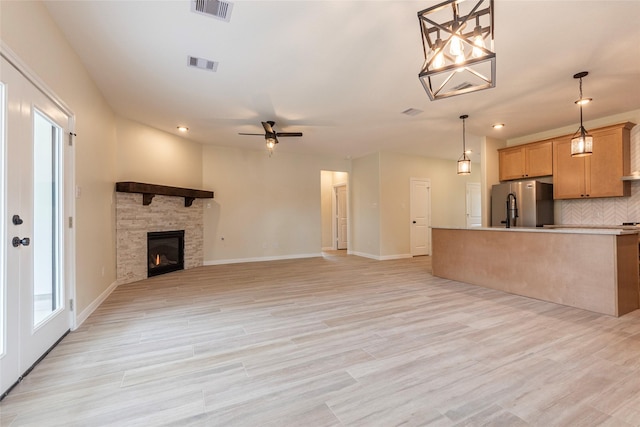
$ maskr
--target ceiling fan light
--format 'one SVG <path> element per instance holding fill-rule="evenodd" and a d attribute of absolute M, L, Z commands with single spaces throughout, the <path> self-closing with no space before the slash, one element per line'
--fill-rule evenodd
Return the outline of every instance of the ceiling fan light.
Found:
<path fill-rule="evenodd" d="M 276 139 L 275 138 L 267 137 L 266 140 L 266 144 L 267 150 L 270 158 L 273 153 L 273 152 L 277 143 Z"/>

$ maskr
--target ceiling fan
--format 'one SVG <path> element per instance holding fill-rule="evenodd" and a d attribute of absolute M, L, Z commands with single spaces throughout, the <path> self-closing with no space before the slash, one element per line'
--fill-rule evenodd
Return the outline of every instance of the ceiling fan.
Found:
<path fill-rule="evenodd" d="M 264 134 L 248 133 L 239 133 L 239 135 L 249 135 L 264 136 L 266 143 L 267 148 L 270 157 L 276 145 L 278 142 L 278 137 L 302 137 L 304 133 L 298 132 L 276 132 L 273 128 L 276 122 L 272 121 L 261 122 L 265 132 Z"/>

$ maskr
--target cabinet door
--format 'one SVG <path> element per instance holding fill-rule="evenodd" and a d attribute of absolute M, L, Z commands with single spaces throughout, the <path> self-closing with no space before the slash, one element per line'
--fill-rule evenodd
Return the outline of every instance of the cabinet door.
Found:
<path fill-rule="evenodd" d="M 525 169 L 525 176 L 530 177 L 536 177 L 553 175 L 553 157 L 552 153 L 553 149 L 552 140 L 540 143 L 528 145 L 524 147 Z"/>
<path fill-rule="evenodd" d="M 621 180 L 621 176 L 625 175 L 624 159 L 629 157 L 629 151 L 623 156 L 624 146 L 624 142 L 622 136 L 622 131 L 619 127 L 618 129 L 611 129 L 601 132 L 593 132 L 593 154 L 587 158 L 590 162 L 586 184 L 589 197 L 607 197 L 626 196 L 630 195 L 629 190 L 629 183 Z"/>
<path fill-rule="evenodd" d="M 506 149 L 499 151 L 499 180 L 502 181 L 524 178 L 524 150 L 520 147 L 513 147 L 515 148 Z"/>
<path fill-rule="evenodd" d="M 571 157 L 571 141 L 570 137 L 554 141 L 553 156 L 554 160 L 553 165 L 553 181 L 554 199 L 567 199 L 584 198 L 587 194 L 585 186 L 585 181 L 586 171 L 585 160 L 589 157 Z"/>

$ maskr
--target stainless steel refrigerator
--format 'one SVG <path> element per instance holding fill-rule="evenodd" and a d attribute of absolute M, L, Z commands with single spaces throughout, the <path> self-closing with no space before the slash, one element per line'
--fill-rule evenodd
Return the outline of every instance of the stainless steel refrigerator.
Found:
<path fill-rule="evenodd" d="M 553 184 L 532 180 L 527 181 L 518 181 L 501 183 L 493 186 L 491 194 L 491 227 L 539 227 L 554 223 Z"/>

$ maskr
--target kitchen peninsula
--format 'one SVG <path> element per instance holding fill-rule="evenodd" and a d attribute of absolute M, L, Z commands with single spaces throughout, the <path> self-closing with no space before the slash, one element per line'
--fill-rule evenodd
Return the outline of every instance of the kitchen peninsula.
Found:
<path fill-rule="evenodd" d="M 547 228 L 447 228 L 433 227 L 432 232 L 432 261 L 433 275 L 444 278 L 472 284 L 609 315 L 620 316 L 639 308 L 638 231 L 634 229 Z"/>

